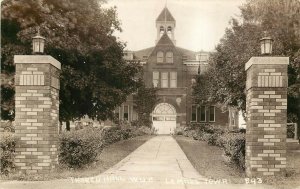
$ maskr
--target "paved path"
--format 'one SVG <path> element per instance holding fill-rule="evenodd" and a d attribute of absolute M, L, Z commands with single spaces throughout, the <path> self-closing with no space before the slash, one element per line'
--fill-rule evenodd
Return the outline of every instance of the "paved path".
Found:
<path fill-rule="evenodd" d="M 82 179 L 69 179 L 38 182 L 21 182 L 13 181 L 1 183 L 0 188 L 17 189 L 21 188 L 28 189 L 37 189 L 41 188 L 46 189 L 94 189 L 118 189 L 122 188 L 127 189 L 165 189 L 169 188 L 174 189 L 180 189 L 223 188 L 221 189 L 230 188 L 267 188 L 262 186 L 215 184 L 209 183 L 207 179 L 200 175 L 193 167 L 175 140 L 169 136 L 159 136 L 151 139 L 144 144 L 112 168 L 101 174 L 99 176 Z"/>

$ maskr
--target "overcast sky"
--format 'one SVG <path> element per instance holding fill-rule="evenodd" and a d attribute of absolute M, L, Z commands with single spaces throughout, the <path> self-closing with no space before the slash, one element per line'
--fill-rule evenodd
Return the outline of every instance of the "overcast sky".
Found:
<path fill-rule="evenodd" d="M 225 28 L 229 26 L 230 18 L 240 16 L 239 6 L 243 4 L 246 0 L 167 0 L 167 5 L 168 8 L 176 21 L 175 36 L 177 46 L 196 51 L 202 50 L 209 51 L 214 50 L 214 48 L 224 34 Z M 127 42 L 127 50 L 137 50 L 153 46 L 155 45 L 156 31 L 155 21 L 159 14 L 165 6 L 166 0 L 107 0 L 108 4 L 107 6 L 117 6 L 118 18 L 121 19 L 123 32 L 115 34 L 120 38 L 121 41 Z"/>

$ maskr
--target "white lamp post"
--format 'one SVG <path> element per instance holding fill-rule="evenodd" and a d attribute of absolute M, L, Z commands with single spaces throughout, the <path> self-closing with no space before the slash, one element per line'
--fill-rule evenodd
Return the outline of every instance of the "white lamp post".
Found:
<path fill-rule="evenodd" d="M 32 37 L 32 44 L 33 50 L 33 54 L 42 54 L 44 53 L 45 39 L 45 38 L 40 35 L 40 32 L 38 28 L 38 32 L 36 36 Z"/>
<path fill-rule="evenodd" d="M 260 39 L 261 50 L 261 54 L 264 55 L 268 55 L 272 54 L 272 50 L 273 40 L 271 37 L 267 36 L 263 37 L 262 39 Z M 266 33 L 264 34 L 266 35 Z"/>

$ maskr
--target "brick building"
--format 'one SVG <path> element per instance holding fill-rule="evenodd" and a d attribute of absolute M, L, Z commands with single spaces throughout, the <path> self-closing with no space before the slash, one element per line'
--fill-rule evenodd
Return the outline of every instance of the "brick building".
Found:
<path fill-rule="evenodd" d="M 158 93 L 159 101 L 153 111 L 151 117 L 153 123 L 153 127 L 161 134 L 168 134 L 173 132 L 176 127 L 185 126 L 190 122 L 213 123 L 213 124 L 233 127 L 238 126 L 238 115 L 236 110 L 232 109 L 226 110 L 222 110 L 213 105 L 206 106 L 201 104 L 195 104 L 192 99 L 192 86 L 195 82 L 195 75 L 204 73 L 208 66 L 209 52 L 196 52 L 176 46 L 175 33 L 176 21 L 168 9 L 164 8 L 156 20 L 157 38 L 155 42 L 155 46 L 137 51 L 125 51 L 124 58 L 129 61 L 140 61 L 143 67 L 143 78 L 147 87 L 153 86 L 159 88 Z M 132 96 L 129 96 L 126 102 L 115 110 L 115 114 L 121 120 L 132 121 L 138 119 L 134 106 L 134 100 Z"/>

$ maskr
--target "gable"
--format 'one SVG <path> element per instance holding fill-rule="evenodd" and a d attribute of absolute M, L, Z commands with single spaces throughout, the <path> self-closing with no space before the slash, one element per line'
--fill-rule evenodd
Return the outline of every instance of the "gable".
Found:
<path fill-rule="evenodd" d="M 175 54 L 178 54 L 175 46 L 172 41 L 169 37 L 166 32 L 165 32 L 158 42 L 157 43 L 152 52 L 150 56 L 156 56 L 157 52 L 159 51 L 163 51 L 165 54 L 167 51 L 171 51 Z"/>

